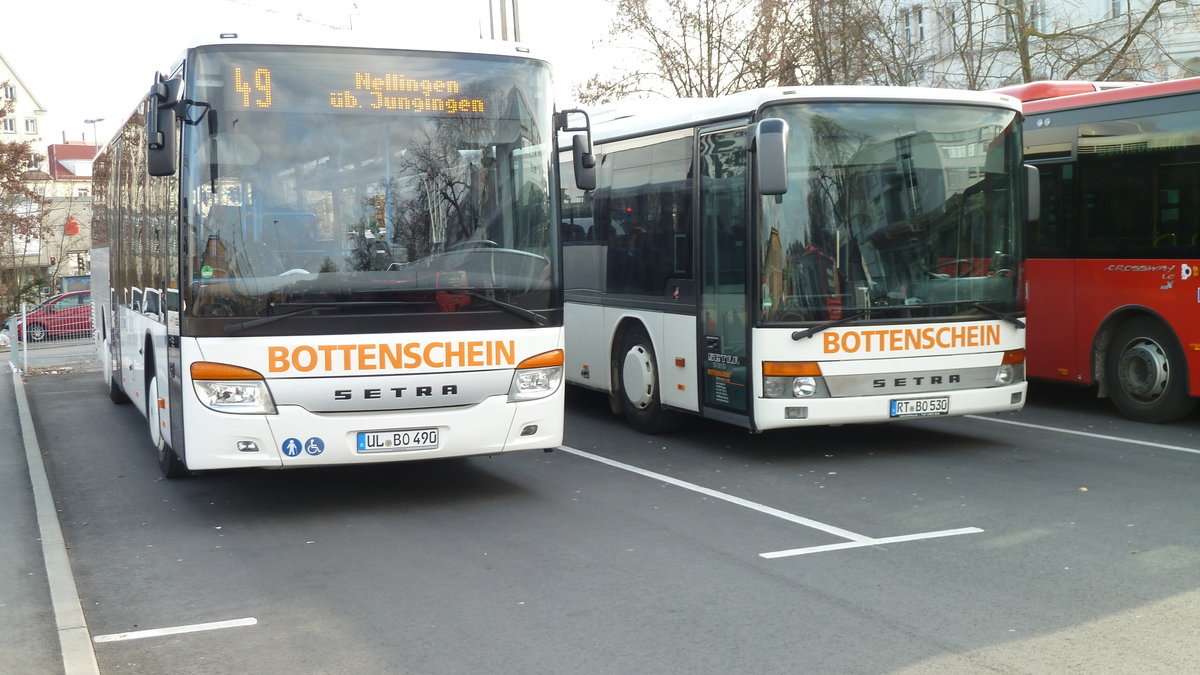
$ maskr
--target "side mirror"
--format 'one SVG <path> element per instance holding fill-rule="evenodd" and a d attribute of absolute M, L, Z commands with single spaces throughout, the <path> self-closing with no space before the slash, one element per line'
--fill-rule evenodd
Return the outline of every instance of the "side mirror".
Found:
<path fill-rule="evenodd" d="M 594 190 L 597 184 L 596 169 L 596 161 L 586 137 L 582 134 L 575 134 L 572 139 L 572 153 L 576 188 L 583 190 Z"/>
<path fill-rule="evenodd" d="M 177 111 L 182 91 L 182 80 L 178 78 L 163 80 L 158 76 L 147 97 L 149 103 L 146 118 L 147 153 L 148 173 L 153 176 L 170 176 L 176 172 L 177 138 Z"/>
<path fill-rule="evenodd" d="M 569 109 L 555 113 L 555 122 L 556 130 L 568 132 L 581 131 L 586 134 L 576 134 L 572 139 L 572 146 L 573 166 L 577 188 L 583 190 L 594 190 L 596 186 L 596 160 L 592 152 L 590 118 L 584 109 Z M 584 121 L 582 126 L 571 125 L 570 119 L 571 115 L 582 115 Z"/>
<path fill-rule="evenodd" d="M 1040 174 L 1037 167 L 1029 164 L 1023 165 L 1026 176 L 1026 196 L 1027 200 L 1026 221 L 1031 223 L 1040 219 Z"/>
<path fill-rule="evenodd" d="M 787 178 L 787 146 L 789 131 L 787 121 L 776 118 L 768 118 L 760 121 L 752 127 L 752 149 L 755 154 L 755 171 L 757 178 L 759 195 L 782 195 L 788 191 Z"/>

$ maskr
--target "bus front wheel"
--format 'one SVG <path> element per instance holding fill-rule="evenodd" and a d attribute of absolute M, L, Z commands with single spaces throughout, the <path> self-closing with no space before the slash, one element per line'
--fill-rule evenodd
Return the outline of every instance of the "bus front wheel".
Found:
<path fill-rule="evenodd" d="M 627 331 L 624 335 L 618 355 L 617 371 L 620 377 L 621 394 L 620 399 L 623 411 L 631 426 L 639 431 L 649 434 L 663 433 L 679 427 L 682 421 L 680 414 L 664 409 L 661 403 L 657 363 L 652 344 L 644 330 L 639 328 Z"/>
<path fill-rule="evenodd" d="M 1139 317 L 1123 323 L 1115 332 L 1105 357 L 1105 375 L 1107 388 L 1115 406 L 1126 418 L 1149 423 L 1163 423 L 1177 420 L 1187 416 L 1194 408 L 1197 401 L 1188 394 L 1188 376 L 1184 354 L 1173 334 L 1159 322 L 1148 317 Z"/>
<path fill-rule="evenodd" d="M 162 433 L 162 410 L 159 406 L 157 377 L 152 377 L 147 387 L 147 397 L 146 401 L 147 411 L 147 422 L 152 443 L 155 447 L 160 468 L 164 477 L 169 478 L 178 478 L 186 476 L 190 473 L 184 463 L 166 441 Z"/>

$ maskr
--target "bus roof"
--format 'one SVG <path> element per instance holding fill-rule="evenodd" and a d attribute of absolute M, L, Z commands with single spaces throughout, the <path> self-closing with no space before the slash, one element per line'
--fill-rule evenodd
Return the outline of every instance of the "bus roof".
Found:
<path fill-rule="evenodd" d="M 1045 80 L 1002 87 L 991 90 L 996 92 L 1011 95 L 1026 103 L 1051 98 L 1122 88 L 1144 84 L 1144 82 L 1103 82 L 1060 80 Z"/>
<path fill-rule="evenodd" d="M 1106 83 L 1055 81 L 1038 82 L 1002 88 L 995 91 L 1012 95 L 1025 100 L 1024 109 L 1026 114 L 1092 106 L 1125 101 L 1174 95 L 1200 91 L 1200 77 L 1195 77 L 1156 83 Z"/>
<path fill-rule="evenodd" d="M 953 103 L 999 107 L 1020 112 L 1022 103 L 1013 97 L 999 93 L 931 88 L 870 86 L 797 86 L 755 89 L 713 98 L 656 99 L 620 102 L 590 111 L 595 139 L 606 140 L 656 131 L 687 127 L 751 114 L 767 104 L 783 103 L 844 101 L 849 102 L 872 101 L 878 102 Z"/>
<path fill-rule="evenodd" d="M 519 57 L 545 61 L 545 57 L 537 56 L 535 48 L 522 43 L 485 39 L 465 39 L 460 37 L 440 39 L 436 36 L 398 39 L 395 35 L 376 30 L 339 30 L 316 28 L 295 28 L 280 32 L 252 30 L 194 34 L 186 45 L 186 49 L 201 47 L 234 44 L 243 45 L 317 46 L 387 49 L 475 54 Z"/>

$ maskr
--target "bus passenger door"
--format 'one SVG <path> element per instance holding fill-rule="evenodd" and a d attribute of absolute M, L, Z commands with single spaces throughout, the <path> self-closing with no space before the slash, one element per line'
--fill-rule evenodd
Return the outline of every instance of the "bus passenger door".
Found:
<path fill-rule="evenodd" d="M 703 404 L 707 412 L 714 409 L 743 415 L 748 414 L 749 386 L 748 370 L 747 255 L 748 240 L 747 209 L 748 180 L 746 134 L 744 125 L 733 128 L 702 131 L 699 138 L 699 230 L 701 242 L 701 261 L 700 346 L 703 359 Z"/>
<path fill-rule="evenodd" d="M 1027 375 L 1031 377 L 1090 384 L 1092 379 L 1089 365 L 1091 356 L 1090 335 L 1082 341 L 1077 332 L 1078 310 L 1077 281 L 1086 289 L 1090 281 L 1078 278 L 1078 268 L 1092 272 L 1092 262 L 1074 260 L 1077 243 L 1071 233 L 1077 228 L 1075 174 L 1074 162 L 1039 165 L 1041 188 L 1041 218 L 1027 226 L 1025 242 L 1027 255 L 1022 269 L 1026 287 L 1027 349 Z"/>

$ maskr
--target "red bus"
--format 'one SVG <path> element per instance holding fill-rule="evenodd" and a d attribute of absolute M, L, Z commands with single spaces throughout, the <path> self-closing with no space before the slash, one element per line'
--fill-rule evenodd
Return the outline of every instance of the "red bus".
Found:
<path fill-rule="evenodd" d="M 1039 167 L 1041 187 L 1041 218 L 1026 232 L 1027 376 L 1094 386 L 1128 418 L 1160 424 L 1190 415 L 1200 394 L 1200 77 L 1175 81 L 1114 87 L 1074 82 L 1040 82 L 999 90 L 1025 101 L 1024 143 L 1027 161 Z"/>

